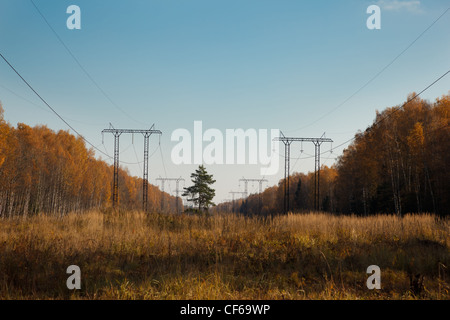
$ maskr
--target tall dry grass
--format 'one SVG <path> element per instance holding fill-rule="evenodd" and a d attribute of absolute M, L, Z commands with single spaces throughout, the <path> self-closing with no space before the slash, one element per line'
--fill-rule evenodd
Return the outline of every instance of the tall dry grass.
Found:
<path fill-rule="evenodd" d="M 115 213 L 107 211 L 73 214 L 59 218 L 44 215 L 22 219 L 0 220 L 0 298 L 5 299 L 269 299 L 449 299 L 449 221 L 437 219 L 431 215 L 397 217 L 386 215 L 368 217 L 336 216 L 316 213 L 268 218 L 253 218 L 231 215 L 221 215 L 210 217 L 151 214 L 147 216 L 141 212 Z M 66 267 L 77 264 L 81 269 L 82 290 L 71 291 L 66 288 Z M 366 283 L 368 266 L 374 264 L 381 267 L 381 290 L 367 290 Z M 424 288 L 419 292 L 410 291 L 410 275 L 424 275 Z"/>

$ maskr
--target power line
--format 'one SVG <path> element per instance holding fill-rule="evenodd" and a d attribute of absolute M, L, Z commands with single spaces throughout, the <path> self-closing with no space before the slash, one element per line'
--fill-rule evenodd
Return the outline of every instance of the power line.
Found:
<path fill-rule="evenodd" d="M 388 118 L 414 100 L 445 77 L 447 75 L 450 73 L 450 70 L 446 72 L 434 81 L 421 91 L 413 97 L 407 101 L 390 113 L 373 124 L 371 128 L 375 127 L 376 126 L 380 123 Z M 320 153 L 320 155 L 322 155 L 329 152 L 333 152 L 334 150 L 351 142 L 357 138 L 355 136 L 338 145 L 333 147 L 332 149 Z M 312 158 L 313 157 L 307 157 L 303 158 L 300 157 L 296 158 L 290 158 L 300 160 Z M 443 126 L 433 130 L 439 130 L 449 126 L 448 125 Z M 281 158 L 281 154 L 274 151 L 273 151 L 272 155 L 273 157 L 273 153 L 277 153 Z"/>
<path fill-rule="evenodd" d="M 129 148 L 130 150 L 130 146 L 131 148 L 133 144 L 129 144 L 125 149 L 120 152 L 120 154 L 121 154 L 128 150 Z"/>
<path fill-rule="evenodd" d="M 137 153 L 133 142 L 133 148 L 136 159 L 138 161 L 137 165 L 138 163 L 139 169 L 142 173 L 142 167 L 141 169 L 140 163 L 138 159 Z"/>
<path fill-rule="evenodd" d="M 414 100 L 442 79 L 447 75 L 450 73 L 450 70 L 446 72 L 420 92 L 400 106 L 390 113 L 376 122 L 370 127 L 367 129 L 370 130 L 386 119 L 406 106 L 406 105 Z M 356 137 L 355 136 L 327 151 L 323 152 L 322 154 L 333 150 L 349 143 L 356 139 Z"/>
<path fill-rule="evenodd" d="M 305 157 L 300 157 L 302 156 L 296 157 L 290 157 L 290 159 L 295 160 L 301 160 L 310 159 L 315 157 L 314 155 L 310 155 L 305 153 L 303 153 L 309 156 Z M 273 152 L 276 153 L 279 157 L 284 159 L 285 157 L 285 155 L 275 151 Z"/>
<path fill-rule="evenodd" d="M 293 166 L 292 165 L 292 170 L 293 172 L 297 164 L 300 159 L 300 158 L 301 157 L 297 158 Z"/>
<path fill-rule="evenodd" d="M 38 104 L 37 104 L 30 100 L 16 93 L 16 92 L 1 84 L 0 83 L 0 87 L 6 90 L 17 97 L 42 110 L 46 112 L 51 113 L 48 109 Z M 94 124 L 88 123 L 81 121 L 72 119 L 66 116 L 63 117 L 71 121 L 90 126 L 98 126 L 98 124 Z"/>
<path fill-rule="evenodd" d="M 169 188 L 171 180 L 176 182 L 176 191 L 175 189 L 176 195 L 176 213 L 178 214 L 180 213 L 179 208 L 179 191 L 180 193 L 179 185 L 180 181 L 184 182 L 186 180 L 185 179 L 181 177 L 177 178 L 162 178 L 160 177 L 155 180 L 160 181 L 161 181 L 161 193 L 162 191 L 161 198 L 161 208 L 163 211 L 164 205 L 164 201 L 165 197 L 164 192 L 165 194 L 164 185 L 165 187 L 165 182 L 169 182 Z"/>
<path fill-rule="evenodd" d="M 47 103 L 45 99 L 42 98 L 39 94 L 22 76 L 10 63 L 3 55 L 4 54 L 0 53 L 1 58 L 5 61 L 8 65 L 21 79 L 35 94 L 52 112 L 82 139 L 93 148 L 102 154 L 108 157 L 109 158 L 113 158 L 95 146 L 82 135 L 74 128 L 61 116 Z"/>
<path fill-rule="evenodd" d="M 291 141 L 302 140 L 304 138 L 287 138 L 283 136 L 283 137 L 276 138 L 276 140 L 285 142 L 285 207 L 285 212 L 288 212 L 289 208 L 289 195 L 288 191 L 289 185 L 289 168 L 290 154 L 289 150 Z M 375 122 L 372 126 L 367 129 L 370 130 L 382 122 L 390 117 L 395 113 L 402 109 L 408 104 L 413 101 L 423 93 L 433 86 L 442 79 L 448 74 L 450 73 L 450 70 L 446 72 L 413 97 L 404 103 L 399 107 L 395 109 L 384 117 Z M 355 135 L 354 137 L 335 147 L 321 153 L 319 148 L 317 151 L 317 144 L 316 147 L 316 173 L 320 169 L 320 165 L 317 164 L 317 157 L 327 152 L 331 152 L 335 149 L 340 147 L 356 139 Z M 319 187 L 317 185 L 317 193 L 315 201 L 315 206 L 317 210 L 319 206 L 319 202 L 318 191 Z M 318 175 L 316 181 L 320 182 Z"/>
<path fill-rule="evenodd" d="M 96 146 L 89 141 L 72 126 L 54 109 L 50 106 L 47 102 L 22 76 L 12 65 L 3 55 L 4 54 L 0 53 L 0 56 L 8 65 L 21 79 L 34 93 L 49 109 L 74 132 L 84 141 L 94 149 L 100 153 L 104 155 L 110 159 L 113 159 L 113 157 L 101 150 Z M 135 164 L 137 163 L 133 163 L 121 161 L 122 163 L 132 165 L 130 164 Z M 107 152 L 106 148 L 105 149 Z"/>
<path fill-rule="evenodd" d="M 341 103 L 314 121 L 302 127 L 292 130 L 286 132 L 288 133 L 298 131 L 311 126 L 326 117 L 340 108 L 365 88 L 377 78 L 386 70 L 396 61 L 408 50 L 430 29 L 450 10 L 450 6 L 430 25 L 418 36 L 401 52 L 398 55 L 376 74 L 370 79 L 361 87 L 350 96 Z"/>
<path fill-rule="evenodd" d="M 112 133 L 114 137 L 114 164 L 113 187 L 113 205 L 116 209 L 118 207 L 119 193 L 118 185 L 119 181 L 119 157 L 120 153 L 119 150 L 120 136 L 125 133 L 134 135 L 136 133 L 141 133 L 144 137 L 144 158 L 143 181 L 143 208 L 144 212 L 147 212 L 148 192 L 148 171 L 149 139 L 152 134 L 156 134 L 160 135 L 163 133 L 159 130 L 153 129 L 154 125 L 149 129 L 116 129 L 110 124 L 110 129 L 104 129 L 101 133 Z M 134 147 L 134 143 L 132 144 Z"/>
<path fill-rule="evenodd" d="M 87 71 L 65 43 L 54 29 L 36 5 L 33 0 L 29 0 L 33 5 L 39 14 L 43 19 L 47 25 L 51 30 L 58 40 L 63 46 L 76 63 L 84 73 L 95 86 L 112 105 L 130 119 L 137 123 L 139 123 L 148 126 L 148 124 L 146 124 L 133 118 L 113 101 L 107 93 L 100 86 L 93 78 L 88 71 Z"/>
<path fill-rule="evenodd" d="M 259 193 L 263 192 L 262 191 L 262 185 L 264 182 L 268 182 L 268 180 L 264 178 L 256 179 L 250 179 L 244 177 L 238 181 L 240 182 L 244 182 L 245 188 L 244 186 L 245 193 L 244 191 L 245 197 L 248 197 L 248 182 L 255 182 L 259 183 Z"/>
<path fill-rule="evenodd" d="M 12 90 L 8 88 L 3 85 L 0 84 L 0 88 L 1 87 L 17 97 L 42 110 L 46 112 L 51 113 L 48 109 L 40 105 L 33 102 L 22 96 L 18 94 Z"/>
<path fill-rule="evenodd" d="M 325 133 L 319 138 L 309 138 L 291 137 L 287 137 L 280 131 L 281 136 L 273 139 L 273 141 L 280 141 L 284 143 L 285 149 L 285 165 L 284 194 L 284 212 L 286 215 L 289 211 L 290 202 L 289 201 L 290 165 L 290 147 L 293 142 L 311 142 L 314 144 L 315 148 L 315 190 L 314 194 L 315 210 L 320 210 L 319 196 L 320 194 L 320 147 L 322 143 L 327 142 L 333 143 L 333 140 L 324 137 Z"/>
<path fill-rule="evenodd" d="M 160 152 L 161 158 L 164 171 L 165 176 L 166 180 L 168 176 L 167 177 L 167 173 L 165 163 L 163 156 L 163 153 L 161 147 L 159 148 Z M 171 194 L 172 192 L 171 187 L 169 183 L 169 188 Z M 160 142 L 159 140 L 159 144 L 160 146 Z"/>
<path fill-rule="evenodd" d="M 383 121 L 389 117 L 394 113 L 398 111 L 409 103 L 414 100 L 442 79 L 448 74 L 450 73 L 450 70 L 446 72 L 417 94 L 414 97 L 407 101 L 401 106 L 396 109 L 391 113 L 381 119 L 373 125 L 373 127 L 377 125 L 382 121 Z M 357 138 L 353 137 L 338 145 L 333 147 L 329 150 L 320 153 L 320 155 L 322 155 L 329 152 L 333 152 L 334 150 L 351 142 Z M 297 158 L 290 158 L 293 159 L 302 160 L 306 159 L 313 158 L 313 156 L 301 158 L 301 156 Z M 281 157 L 285 157 L 285 155 L 283 155 L 273 150 L 271 157 L 271 161 L 275 152 L 277 154 Z M 445 125 L 439 128 L 433 130 L 436 130 L 442 129 L 449 126 Z M 266 174 L 265 175 L 264 173 L 263 178 L 265 178 Z M 267 173 L 267 169 L 266 167 L 266 171 Z"/>

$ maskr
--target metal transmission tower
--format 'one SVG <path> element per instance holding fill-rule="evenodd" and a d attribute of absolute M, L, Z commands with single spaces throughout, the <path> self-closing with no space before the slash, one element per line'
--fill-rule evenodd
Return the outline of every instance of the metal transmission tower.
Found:
<path fill-rule="evenodd" d="M 312 142 L 315 146 L 315 183 L 314 204 L 315 210 L 319 211 L 320 207 L 319 201 L 320 191 L 320 180 L 319 182 L 320 174 L 320 145 L 324 142 L 333 142 L 333 140 L 326 138 L 320 137 L 322 138 L 299 138 L 285 137 L 281 131 L 281 137 L 274 138 L 274 141 L 280 141 L 284 143 L 285 147 L 285 170 L 284 193 L 284 213 L 289 212 L 289 190 L 290 150 L 290 146 L 292 142 L 300 141 L 301 142 Z"/>
<path fill-rule="evenodd" d="M 231 191 L 228 193 L 232 194 L 232 210 L 234 214 L 235 212 L 235 196 L 236 194 L 243 195 L 245 196 L 245 192 L 239 192 Z"/>
<path fill-rule="evenodd" d="M 323 142 L 332 142 L 330 143 L 334 142 L 330 139 L 323 138 L 323 134 L 322 137 L 313 141 L 315 148 L 315 196 L 314 200 L 315 206 L 315 210 L 318 211 L 320 210 L 320 147 Z"/>
<path fill-rule="evenodd" d="M 245 186 L 244 191 L 245 189 L 245 197 L 248 197 L 248 182 L 258 182 L 259 184 L 259 210 L 261 213 L 262 207 L 262 186 L 263 182 L 268 182 L 268 180 L 263 178 L 264 179 L 247 179 L 243 177 L 243 178 L 238 181 L 240 182 L 244 182 Z"/>
<path fill-rule="evenodd" d="M 161 189 L 162 193 L 161 202 L 161 210 L 164 206 L 164 186 L 166 181 L 175 181 L 176 183 L 176 211 L 178 215 L 179 213 L 179 200 L 178 202 L 179 196 L 179 182 L 182 181 L 183 181 L 184 183 L 185 179 L 180 177 L 178 178 L 162 178 L 160 177 L 155 180 L 160 181 L 161 181 Z"/>
<path fill-rule="evenodd" d="M 264 182 L 268 182 L 268 180 L 266 179 L 247 179 L 243 177 L 243 178 L 238 181 L 240 182 L 244 182 L 245 186 L 244 191 L 245 189 L 245 197 L 248 197 L 248 182 L 258 182 L 259 184 L 259 193 L 263 192 L 262 191 L 262 183 Z"/>
<path fill-rule="evenodd" d="M 119 129 L 113 128 L 111 124 L 109 129 L 104 129 L 101 133 L 112 133 L 115 139 L 114 142 L 114 168 L 113 191 L 113 206 L 117 209 L 118 201 L 118 182 L 119 160 L 119 138 L 121 134 L 126 133 L 139 133 L 143 134 L 144 138 L 144 153 L 143 186 L 143 208 L 144 212 L 147 212 L 148 192 L 148 175 L 149 143 L 149 139 L 152 134 L 162 134 L 161 130 L 153 130 L 154 124 L 149 130 L 143 129 Z"/>

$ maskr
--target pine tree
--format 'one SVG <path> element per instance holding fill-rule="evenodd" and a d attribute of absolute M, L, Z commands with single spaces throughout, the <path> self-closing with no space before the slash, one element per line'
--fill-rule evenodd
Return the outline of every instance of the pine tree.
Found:
<path fill-rule="evenodd" d="M 208 211 L 209 206 L 216 206 L 212 201 L 215 195 L 215 190 L 209 186 L 217 182 L 213 178 L 213 176 L 208 174 L 204 166 L 200 165 L 198 169 L 193 173 L 191 175 L 191 180 L 193 185 L 183 189 L 186 191 L 181 195 L 191 197 L 186 200 L 193 202 L 198 207 L 199 213 L 203 210 Z"/>

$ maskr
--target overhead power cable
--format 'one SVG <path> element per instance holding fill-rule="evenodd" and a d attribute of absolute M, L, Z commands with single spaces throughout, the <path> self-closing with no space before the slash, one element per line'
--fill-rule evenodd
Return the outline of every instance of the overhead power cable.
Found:
<path fill-rule="evenodd" d="M 360 92 L 364 89 L 384 72 L 408 50 L 430 29 L 446 14 L 450 11 L 450 7 L 449 7 L 436 19 L 420 34 L 402 51 L 392 60 L 362 86 L 346 99 L 338 105 L 323 115 L 312 122 L 302 127 L 288 131 L 284 131 L 288 133 L 298 131 L 311 126 L 328 116 L 340 108 Z"/>
<path fill-rule="evenodd" d="M 43 19 L 47 25 L 51 30 L 58 40 L 63 46 L 79 67 L 94 85 L 111 104 L 117 109 L 134 122 L 139 123 L 143 125 L 148 126 L 148 125 L 132 117 L 126 112 L 117 104 L 116 104 L 100 85 L 95 81 L 91 75 L 84 67 L 61 38 L 55 30 L 51 25 L 43 14 L 36 5 L 33 0 L 29 0 L 33 5 L 39 14 Z"/>
<path fill-rule="evenodd" d="M 408 104 L 413 101 L 423 93 L 426 91 L 450 73 L 450 70 L 446 72 L 434 81 L 420 92 L 410 99 L 404 103 L 399 107 L 395 108 L 391 113 L 389 113 L 378 121 L 373 124 L 369 129 L 373 128 L 383 121 L 390 117 L 395 113 L 402 109 L 403 108 Z M 323 154 L 332 151 L 338 148 L 351 142 L 357 138 L 355 136 L 346 141 L 334 147 L 330 150 L 320 153 Z"/>
<path fill-rule="evenodd" d="M 7 87 L 1 84 L 0 83 L 0 87 L 4 89 L 17 97 L 38 108 L 46 112 L 51 113 L 51 111 L 44 107 L 20 95 L 14 91 Z M 79 123 L 84 125 L 93 126 L 97 126 L 100 124 L 96 124 L 88 123 L 70 118 L 66 116 L 64 116 L 64 118 L 70 120 L 70 121 Z"/>
<path fill-rule="evenodd" d="M 163 156 L 162 148 L 161 147 L 161 141 L 159 141 L 159 147 L 161 159 L 164 171 L 165 176 L 166 180 L 168 176 L 167 177 L 167 172 L 164 159 Z M 171 194 L 172 192 L 171 187 L 169 183 L 169 188 Z"/>
<path fill-rule="evenodd" d="M 102 154 L 110 158 L 113 158 L 101 150 L 99 149 L 89 141 L 74 128 L 61 116 L 49 105 L 45 99 L 41 97 L 41 96 L 22 76 L 10 63 L 3 55 L 4 54 L 0 53 L 1 58 L 5 61 L 8 65 L 21 79 L 35 94 L 58 118 L 62 121 L 72 130 L 88 144 L 96 150 Z"/>
<path fill-rule="evenodd" d="M 24 78 L 12 65 L 3 55 L 4 54 L 0 53 L 0 56 L 8 65 L 20 78 L 34 93 L 58 118 L 62 121 L 74 132 L 84 141 L 94 149 L 96 150 L 110 159 L 114 158 L 113 157 L 101 150 L 93 144 L 88 140 L 72 126 L 54 109 L 50 106 L 50 105 Z M 128 164 L 136 164 L 134 163 L 123 162 L 121 163 Z"/>

